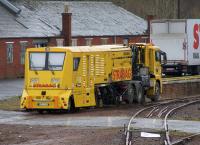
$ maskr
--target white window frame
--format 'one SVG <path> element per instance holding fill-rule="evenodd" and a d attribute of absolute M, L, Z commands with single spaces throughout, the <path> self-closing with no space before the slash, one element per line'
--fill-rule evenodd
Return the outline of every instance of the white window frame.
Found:
<path fill-rule="evenodd" d="M 129 44 L 129 39 L 128 38 L 124 38 L 123 41 L 123 45 L 128 46 Z"/>
<path fill-rule="evenodd" d="M 85 45 L 87 46 L 91 46 L 92 44 L 92 42 L 93 38 L 85 38 Z"/>
<path fill-rule="evenodd" d="M 143 43 L 147 43 L 149 38 L 150 37 L 145 37 L 145 36 L 140 39 L 142 39 L 141 42 Z"/>
<path fill-rule="evenodd" d="M 28 45 L 28 41 L 20 41 L 20 47 L 21 45 L 20 54 L 20 64 L 25 64 L 25 55 L 26 49 Z"/>
<path fill-rule="evenodd" d="M 34 41 L 33 39 L 33 44 L 36 48 L 43 47 L 47 47 L 48 45 L 48 40 L 46 39 L 35 39 Z"/>
<path fill-rule="evenodd" d="M 14 56 L 14 52 L 13 54 L 14 48 L 14 42 L 6 42 L 6 47 L 7 61 L 8 64 L 14 63 L 13 62 L 14 57 L 13 59 Z"/>
<path fill-rule="evenodd" d="M 101 38 L 101 45 L 105 45 L 108 44 L 108 38 Z"/>
<path fill-rule="evenodd" d="M 74 38 L 70 41 L 72 41 L 71 45 L 72 43 L 72 46 L 77 46 L 78 42 L 78 39 L 77 38 Z"/>
<path fill-rule="evenodd" d="M 62 38 L 58 38 L 60 39 L 56 39 L 56 42 L 57 46 L 64 46 L 64 39 Z"/>

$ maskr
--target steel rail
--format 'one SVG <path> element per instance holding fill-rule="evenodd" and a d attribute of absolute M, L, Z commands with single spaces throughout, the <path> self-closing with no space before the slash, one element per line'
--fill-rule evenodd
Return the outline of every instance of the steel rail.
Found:
<path fill-rule="evenodd" d="M 156 112 L 154 111 L 158 109 L 158 107 L 153 107 L 153 108 L 146 116 L 146 118 L 148 118 L 152 116 L 153 112 Z"/>
<path fill-rule="evenodd" d="M 190 99 L 197 99 L 200 97 L 198 96 L 193 96 L 195 97 L 187 98 L 185 97 L 183 98 L 164 100 L 161 102 L 157 103 L 158 104 L 153 104 L 153 105 L 142 109 L 138 111 L 133 115 L 129 121 L 126 133 L 125 136 L 126 134 L 125 143 L 127 145 L 131 145 L 130 134 L 130 127 L 132 122 L 138 115 L 144 111 L 148 110 L 149 109 L 153 108 L 148 115 L 145 116 L 147 117 L 151 116 L 152 113 L 155 109 L 156 108 L 161 105 L 165 105 L 167 104 L 174 103 L 182 101 L 186 101 Z M 162 102 L 165 101 L 168 101 L 166 102 Z M 166 126 L 165 128 L 167 128 Z"/>
<path fill-rule="evenodd" d="M 132 122 L 136 117 L 137 116 L 144 111 L 158 106 L 160 105 L 153 105 L 155 106 L 150 106 L 142 109 L 135 113 L 134 116 L 132 116 L 129 122 L 126 134 L 126 145 L 131 145 L 130 136 L 130 127 Z"/>
<path fill-rule="evenodd" d="M 181 143 L 182 143 L 187 140 L 191 140 L 191 139 L 196 137 L 200 135 L 200 133 L 196 133 L 198 134 L 195 134 L 185 137 L 182 138 L 173 142 L 172 141 L 172 145 L 177 145 Z"/>
<path fill-rule="evenodd" d="M 164 126 L 166 138 L 166 142 L 165 140 L 166 145 L 172 145 L 169 134 L 168 125 L 167 120 L 169 116 L 170 115 L 172 115 L 170 114 L 174 112 L 174 111 L 184 107 L 188 106 L 192 104 L 194 104 L 198 102 L 200 102 L 200 100 L 194 100 L 196 101 L 192 101 L 188 103 L 186 103 L 184 104 L 179 106 L 172 109 L 165 115 L 164 122 Z"/>
<path fill-rule="evenodd" d="M 162 115 L 168 110 L 169 106 L 164 107 L 158 114 L 157 117 L 161 118 Z"/>
<path fill-rule="evenodd" d="M 177 100 L 171 100 L 167 102 L 164 102 L 151 106 L 144 108 L 140 110 L 133 115 L 129 121 L 126 134 L 126 143 L 124 144 L 129 145 L 131 145 L 130 136 L 130 130 L 131 122 L 141 113 L 146 110 L 153 108 L 153 109 L 158 107 L 158 106 L 167 104 L 177 102 Z M 151 109 L 150 113 L 152 111 Z"/>

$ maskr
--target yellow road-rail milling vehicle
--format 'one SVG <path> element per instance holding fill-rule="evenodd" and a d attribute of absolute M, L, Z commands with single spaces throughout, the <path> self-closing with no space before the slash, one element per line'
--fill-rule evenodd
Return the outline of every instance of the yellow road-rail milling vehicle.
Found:
<path fill-rule="evenodd" d="M 62 110 L 73 111 L 76 109 L 83 107 L 90 107 L 94 106 L 99 107 L 106 105 L 118 104 L 122 102 L 128 103 L 132 103 L 135 101 L 139 103 L 144 103 L 146 97 L 150 98 L 153 101 L 158 101 L 162 89 L 161 58 L 166 58 L 165 53 L 161 52 L 159 48 L 150 44 L 144 44 L 130 44 L 129 46 L 117 45 L 82 46 L 70 47 L 57 47 L 35 48 L 30 48 L 26 50 L 25 69 L 25 84 L 20 105 L 22 109 L 30 110 L 36 110 L 39 112 L 57 110 Z"/>

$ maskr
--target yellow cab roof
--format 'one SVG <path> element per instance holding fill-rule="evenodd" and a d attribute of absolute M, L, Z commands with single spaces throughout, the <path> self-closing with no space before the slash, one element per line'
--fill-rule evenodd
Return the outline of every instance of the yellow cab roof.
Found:
<path fill-rule="evenodd" d="M 105 52 L 114 51 L 125 51 L 130 50 L 130 48 L 126 46 L 120 45 L 98 45 L 94 46 L 73 46 L 67 47 L 69 46 L 61 47 L 49 47 L 33 48 L 29 48 L 28 51 L 35 51 L 33 52 L 42 51 L 46 51 L 47 48 L 50 52 L 52 49 L 52 51 L 56 50 L 54 51 L 61 51 L 65 50 L 63 51 L 79 52 L 97 52 L 102 51 L 100 52 L 105 51 Z"/>
<path fill-rule="evenodd" d="M 146 48 L 151 49 L 159 50 L 160 48 L 159 47 L 154 45 L 151 43 L 134 43 L 131 45 L 137 44 L 135 45 L 145 46 L 143 47 L 148 46 L 150 46 Z"/>

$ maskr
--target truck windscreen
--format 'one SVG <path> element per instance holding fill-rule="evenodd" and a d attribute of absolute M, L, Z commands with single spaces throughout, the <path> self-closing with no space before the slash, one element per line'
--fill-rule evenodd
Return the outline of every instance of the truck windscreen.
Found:
<path fill-rule="evenodd" d="M 35 70 L 39 71 L 40 70 L 61 71 L 63 68 L 64 61 L 65 57 L 65 53 L 49 52 L 31 52 L 29 56 L 30 62 L 30 70 Z"/>

